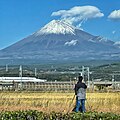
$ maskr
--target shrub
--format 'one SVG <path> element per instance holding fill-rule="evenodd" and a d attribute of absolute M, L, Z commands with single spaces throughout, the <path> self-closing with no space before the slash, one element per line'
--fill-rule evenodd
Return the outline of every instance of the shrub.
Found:
<path fill-rule="evenodd" d="M 0 113 L 0 120 L 120 120 L 120 115 L 118 115 L 111 113 L 99 113 L 95 112 L 79 113 L 81 112 L 75 113 L 76 112 L 70 113 L 58 113 L 52 112 L 49 114 L 41 112 L 34 110 L 30 110 L 26 111 L 4 111 Z"/>

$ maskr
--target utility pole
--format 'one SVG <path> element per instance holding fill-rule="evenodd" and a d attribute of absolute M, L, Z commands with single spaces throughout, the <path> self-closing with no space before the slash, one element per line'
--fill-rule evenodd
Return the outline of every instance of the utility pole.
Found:
<path fill-rule="evenodd" d="M 88 88 L 90 88 L 90 72 L 89 67 L 86 67 L 82 66 L 82 71 L 81 75 L 82 75 L 84 82 L 85 80 L 85 75 L 87 75 L 87 76 L 88 82 L 87 80 L 88 84 Z"/>
<path fill-rule="evenodd" d="M 8 72 L 8 64 L 6 64 L 6 72 Z"/>
<path fill-rule="evenodd" d="M 35 68 L 35 77 L 37 77 L 37 68 Z"/>
<path fill-rule="evenodd" d="M 112 86 L 113 90 L 115 86 L 115 77 L 113 73 L 112 75 Z"/>
<path fill-rule="evenodd" d="M 84 81 L 84 71 L 85 67 L 83 65 L 82 68 L 82 75 Z"/>
<path fill-rule="evenodd" d="M 22 89 L 22 65 L 20 65 L 19 72 L 19 77 L 21 77 L 21 91 Z"/>
<path fill-rule="evenodd" d="M 90 74 L 89 67 L 87 67 L 87 72 L 88 76 L 87 74 L 88 78 L 88 88 L 90 88 Z"/>

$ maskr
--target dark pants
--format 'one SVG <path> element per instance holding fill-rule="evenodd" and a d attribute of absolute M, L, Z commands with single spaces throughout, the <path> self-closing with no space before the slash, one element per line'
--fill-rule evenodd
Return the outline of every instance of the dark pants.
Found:
<path fill-rule="evenodd" d="M 79 99 L 79 101 L 77 96 L 76 99 L 76 107 L 75 111 L 78 112 L 80 109 L 81 106 L 81 112 L 86 112 L 85 107 L 85 99 Z"/>

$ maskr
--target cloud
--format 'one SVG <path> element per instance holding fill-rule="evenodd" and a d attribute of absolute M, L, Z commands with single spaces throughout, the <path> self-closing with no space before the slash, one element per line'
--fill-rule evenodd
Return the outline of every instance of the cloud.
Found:
<path fill-rule="evenodd" d="M 63 45 L 73 46 L 77 44 L 77 40 L 72 40 L 69 42 L 67 42 Z"/>
<path fill-rule="evenodd" d="M 54 12 L 53 12 L 51 16 L 61 16 L 59 17 L 63 20 L 67 20 L 66 21 L 72 24 L 74 23 L 78 23 L 79 21 L 79 26 L 82 26 L 80 25 L 88 20 L 88 19 L 99 18 L 104 16 L 105 15 L 101 12 L 100 11 L 97 7 L 93 6 L 76 6 L 68 10 L 61 10 Z"/>
<path fill-rule="evenodd" d="M 113 11 L 112 11 L 108 17 L 109 19 L 117 21 L 120 21 L 120 10 L 115 10 Z"/>

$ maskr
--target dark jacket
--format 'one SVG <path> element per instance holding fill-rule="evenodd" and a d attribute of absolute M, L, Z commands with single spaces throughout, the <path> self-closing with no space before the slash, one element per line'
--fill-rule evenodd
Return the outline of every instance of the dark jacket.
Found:
<path fill-rule="evenodd" d="M 79 99 L 86 99 L 86 89 L 87 87 L 85 83 L 79 82 L 76 84 L 75 85 L 75 94 L 78 98 Z"/>

